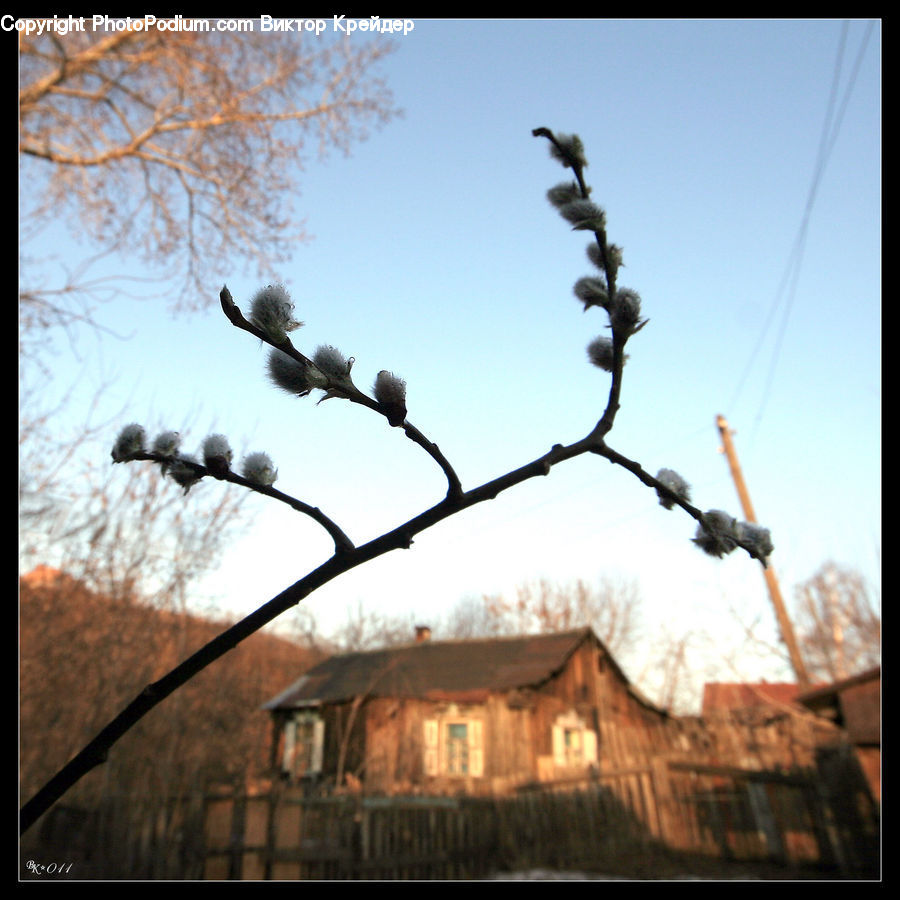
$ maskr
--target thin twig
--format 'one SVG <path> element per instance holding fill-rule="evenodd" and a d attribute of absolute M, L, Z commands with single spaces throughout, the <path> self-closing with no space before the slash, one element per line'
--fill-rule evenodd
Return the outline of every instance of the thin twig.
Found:
<path fill-rule="evenodd" d="M 234 326 L 246 331 L 266 343 L 304 365 L 316 368 L 314 362 L 295 348 L 288 337 L 282 342 L 276 342 L 265 332 L 246 319 L 235 302 L 227 286 L 223 286 L 220 295 L 220 303 L 226 316 Z M 448 497 L 458 496 L 461 492 L 461 482 L 453 467 L 435 444 L 406 419 L 401 426 L 407 437 L 426 451 L 439 466 L 446 476 L 448 483 Z M 370 409 L 388 418 L 390 414 L 379 403 L 351 385 L 344 383 L 338 384 L 331 382 L 326 390 L 333 396 L 339 396 Z"/>
<path fill-rule="evenodd" d="M 318 508 L 306 503 L 271 486 L 255 482 L 232 471 L 222 472 L 214 472 L 202 464 L 189 459 L 179 458 L 179 464 L 192 468 L 199 477 L 211 477 L 239 485 L 282 502 L 299 512 L 311 518 L 323 527 L 334 540 L 336 554 L 353 549 L 354 544 L 338 525 Z M 166 466 L 172 463 L 172 457 L 152 452 L 139 452 L 131 455 L 130 459 L 137 461 L 151 461 Z"/>

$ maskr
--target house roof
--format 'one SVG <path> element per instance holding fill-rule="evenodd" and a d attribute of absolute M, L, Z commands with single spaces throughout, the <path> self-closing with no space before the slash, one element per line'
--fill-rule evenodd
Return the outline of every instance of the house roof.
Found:
<path fill-rule="evenodd" d="M 808 689 L 798 696 L 798 701 L 812 708 L 820 701 L 828 701 L 839 694 L 856 687 L 876 682 L 880 685 L 881 669 L 880 665 L 860 673 L 838 681 Z"/>
<path fill-rule="evenodd" d="M 401 696 L 435 700 L 450 699 L 478 702 L 490 693 L 539 686 L 559 672 L 579 645 L 588 638 L 600 643 L 589 627 L 563 633 L 502 638 L 438 642 L 428 641 L 383 650 L 336 655 L 318 665 L 265 705 L 265 709 L 293 708 L 345 701 L 358 696 Z"/>
<path fill-rule="evenodd" d="M 761 683 L 708 683 L 704 685 L 702 705 L 702 714 L 706 715 L 714 711 L 722 710 L 743 709 L 765 706 L 795 703 L 801 688 L 795 683 L 760 682 Z"/>
<path fill-rule="evenodd" d="M 816 713 L 830 719 L 846 729 L 851 740 L 856 744 L 881 745 L 881 668 L 878 666 L 837 682 L 807 690 L 798 696 L 797 701 Z"/>

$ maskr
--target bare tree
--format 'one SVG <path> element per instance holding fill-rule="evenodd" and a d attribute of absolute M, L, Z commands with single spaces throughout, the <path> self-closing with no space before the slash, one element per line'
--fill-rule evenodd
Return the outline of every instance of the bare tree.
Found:
<path fill-rule="evenodd" d="M 795 589 L 795 617 L 803 655 L 815 678 L 831 681 L 842 679 L 879 664 L 881 656 L 881 628 L 880 605 L 872 596 L 866 581 L 859 572 L 830 561 L 822 565 L 817 572 Z"/>
<path fill-rule="evenodd" d="M 20 781 L 23 791 L 33 792 L 149 680 L 160 675 L 223 628 L 223 623 L 157 608 L 119 586 L 110 596 L 63 572 L 43 566 L 22 577 L 20 585 L 21 621 L 20 636 Z M 259 706 L 300 669 L 316 660 L 314 654 L 298 645 L 262 632 L 243 644 L 228 662 L 208 669 L 167 705 L 146 718 L 111 753 L 103 778 L 81 782 L 79 802 L 90 809 L 109 795 L 159 801 L 161 805 L 203 783 L 235 783 L 267 775 L 269 723 Z"/>
<path fill-rule="evenodd" d="M 215 565 L 240 517 L 244 497 L 224 488 L 205 492 L 189 515 L 183 504 L 183 492 L 171 479 L 143 477 L 140 472 L 100 466 L 81 452 L 108 423 L 87 421 L 71 436 L 57 433 L 53 425 L 54 409 L 41 416 L 25 417 L 20 434 L 20 566 L 23 571 L 48 562 L 106 596 L 137 594 L 146 603 L 183 610 L 191 587 Z"/>
<path fill-rule="evenodd" d="M 331 636 L 329 643 L 338 652 L 353 652 L 406 644 L 412 640 L 414 633 L 414 621 L 412 615 L 386 615 L 376 610 L 366 609 L 360 600 L 355 607 L 347 607 L 344 625 Z"/>
<path fill-rule="evenodd" d="M 639 653 L 633 651 L 624 662 L 631 672 L 630 662 L 634 661 L 633 680 L 647 696 L 653 697 L 660 706 L 678 715 L 695 714 L 700 707 L 703 683 L 709 677 L 714 677 L 719 665 L 718 659 L 719 649 L 708 635 L 697 629 L 676 629 L 669 623 L 657 622 L 645 641 L 641 641 Z"/>
<path fill-rule="evenodd" d="M 452 639 L 469 639 L 495 637 L 512 634 L 510 625 L 504 616 L 495 614 L 503 598 L 499 595 L 465 596 L 455 604 L 437 626 L 441 634 Z"/>
<path fill-rule="evenodd" d="M 496 595 L 484 595 L 480 599 L 464 598 L 450 612 L 440 631 L 448 637 L 462 638 L 559 632 L 590 626 L 615 657 L 629 652 L 639 637 L 640 613 L 640 596 L 638 586 L 632 582 L 616 582 L 603 577 L 596 585 L 580 579 L 568 584 L 555 584 L 545 579 L 519 585 L 513 598 Z"/>
<path fill-rule="evenodd" d="M 43 229 L 50 221 L 65 220 L 74 234 L 88 241 L 98 257 L 122 251 L 164 272 L 167 282 L 177 277 L 176 308 L 206 306 L 210 276 L 219 281 L 235 260 L 254 260 L 262 271 L 268 271 L 305 235 L 290 204 L 297 194 L 293 174 L 311 152 L 343 151 L 396 114 L 389 92 L 375 70 L 392 45 L 387 38 L 364 40 L 361 36 L 234 33 L 218 31 L 172 31 L 149 27 L 137 29 L 20 35 L 20 145 L 23 182 L 29 184 L 22 231 L 21 323 L 26 334 L 39 327 L 92 321 L 92 304 L 125 288 L 126 279 L 93 278 L 85 264 L 53 281 L 43 268 L 49 249 L 40 243 Z M 28 247 L 38 242 L 40 264 Z"/>
<path fill-rule="evenodd" d="M 792 612 L 799 648 L 811 678 L 816 682 L 840 680 L 880 664 L 881 652 L 881 628 L 880 603 L 868 582 L 857 570 L 830 561 L 825 563 L 807 580 L 795 586 Z M 760 664 L 777 659 L 789 673 L 792 669 L 789 655 L 783 643 L 775 638 L 765 638 L 762 616 L 749 619 L 733 607 L 730 612 L 739 623 L 744 636 L 741 650 L 742 662 L 746 663 L 751 652 Z M 733 657 L 725 661 L 734 674 L 740 675 L 742 668 Z"/>
<path fill-rule="evenodd" d="M 585 306 L 604 309 L 612 335 L 595 338 L 588 346 L 589 361 L 612 375 L 604 413 L 583 438 L 570 444 L 554 443 L 549 451 L 477 487 L 464 490 L 460 476 L 438 447 L 407 419 L 406 383 L 385 369 L 376 375 L 372 397 L 357 388 L 350 374 L 353 362 L 332 346 L 322 345 L 309 357 L 297 349 L 287 335 L 301 325 L 293 318 L 293 306 L 284 289 L 267 287 L 252 298 L 247 319 L 224 287 L 219 295 L 223 311 L 232 324 L 271 346 L 268 371 L 277 387 L 302 398 L 318 389 L 325 399 L 341 398 L 382 416 L 434 460 L 446 480 L 446 494 L 431 507 L 368 542 L 356 545 L 343 528 L 322 510 L 273 488 L 278 469 L 265 453 L 255 453 L 243 460 L 240 475 L 232 470 L 232 451 L 223 435 L 210 435 L 203 443 L 202 461 L 179 452 L 177 441 L 163 433 L 150 442 L 144 427 L 135 422 L 122 429 L 112 449 L 114 462 L 153 461 L 187 491 L 201 479 L 211 477 L 252 490 L 284 504 L 323 527 L 334 543 L 333 555 L 145 689 L 22 808 L 21 827 L 26 830 L 61 795 L 104 760 L 110 748 L 159 703 L 253 633 L 341 574 L 394 550 L 410 548 L 416 535 L 444 520 L 535 477 L 546 477 L 556 465 L 592 453 L 626 469 L 645 485 L 655 491 L 663 508 L 679 507 L 699 523 L 694 542 L 707 554 L 720 557 L 740 547 L 764 565 L 773 548 L 767 529 L 738 521 L 721 510 L 701 511 L 691 503 L 688 483 L 672 470 L 662 469 L 654 476 L 606 443 L 619 409 L 627 342 L 646 326 L 637 291 L 616 286 L 622 251 L 607 240 L 605 212 L 589 198 L 590 190 L 582 178 L 586 160 L 580 138 L 539 128 L 532 133 L 549 141 L 552 156 L 572 173 L 572 180 L 553 187 L 547 195 L 570 226 L 593 235 L 588 254 L 598 273 L 578 280 L 574 290 Z"/>

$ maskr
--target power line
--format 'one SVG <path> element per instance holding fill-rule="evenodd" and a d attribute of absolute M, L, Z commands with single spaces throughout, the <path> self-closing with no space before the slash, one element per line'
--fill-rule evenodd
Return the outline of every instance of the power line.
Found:
<path fill-rule="evenodd" d="M 824 161 L 828 144 L 827 138 L 831 125 L 831 120 L 836 100 L 848 27 L 846 20 L 842 27 L 825 119 L 820 139 L 816 165 L 800 226 L 780 283 L 762 330 L 742 375 L 731 403 L 733 407 L 745 384 L 756 358 L 762 347 L 769 329 L 780 305 L 786 282 L 793 272 L 799 273 L 799 262 L 805 242 L 806 228 L 817 186 L 824 168 Z M 782 322 L 781 334 L 783 335 L 786 322 L 786 317 Z M 796 286 L 796 273 L 793 287 Z"/>
<path fill-rule="evenodd" d="M 837 115 L 834 115 L 849 25 L 846 20 L 842 26 L 834 72 L 813 175 L 797 234 L 780 283 L 759 338 L 751 354 L 731 401 L 732 409 L 741 394 L 756 358 L 762 347 L 773 320 L 781 305 L 788 281 L 787 295 L 766 378 L 761 403 L 754 422 L 754 429 L 758 428 L 771 391 L 797 289 L 811 215 L 825 168 L 838 137 L 843 120 L 875 22 L 870 21 L 861 42 Z"/>

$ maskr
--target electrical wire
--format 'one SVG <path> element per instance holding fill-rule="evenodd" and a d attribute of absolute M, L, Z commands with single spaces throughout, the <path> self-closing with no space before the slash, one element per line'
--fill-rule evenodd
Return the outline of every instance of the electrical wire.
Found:
<path fill-rule="evenodd" d="M 838 138 L 844 117 L 875 22 L 870 21 L 863 37 L 837 113 L 835 107 L 849 28 L 849 22 L 845 20 L 842 26 L 832 83 L 815 166 L 801 220 L 782 278 L 762 330 L 728 407 L 733 408 L 743 390 L 757 356 L 762 348 L 771 325 L 786 296 L 764 386 L 762 399 L 754 421 L 754 438 L 759 427 L 772 390 L 775 374 L 782 351 L 789 320 L 795 301 L 811 216 L 826 165 Z"/>

